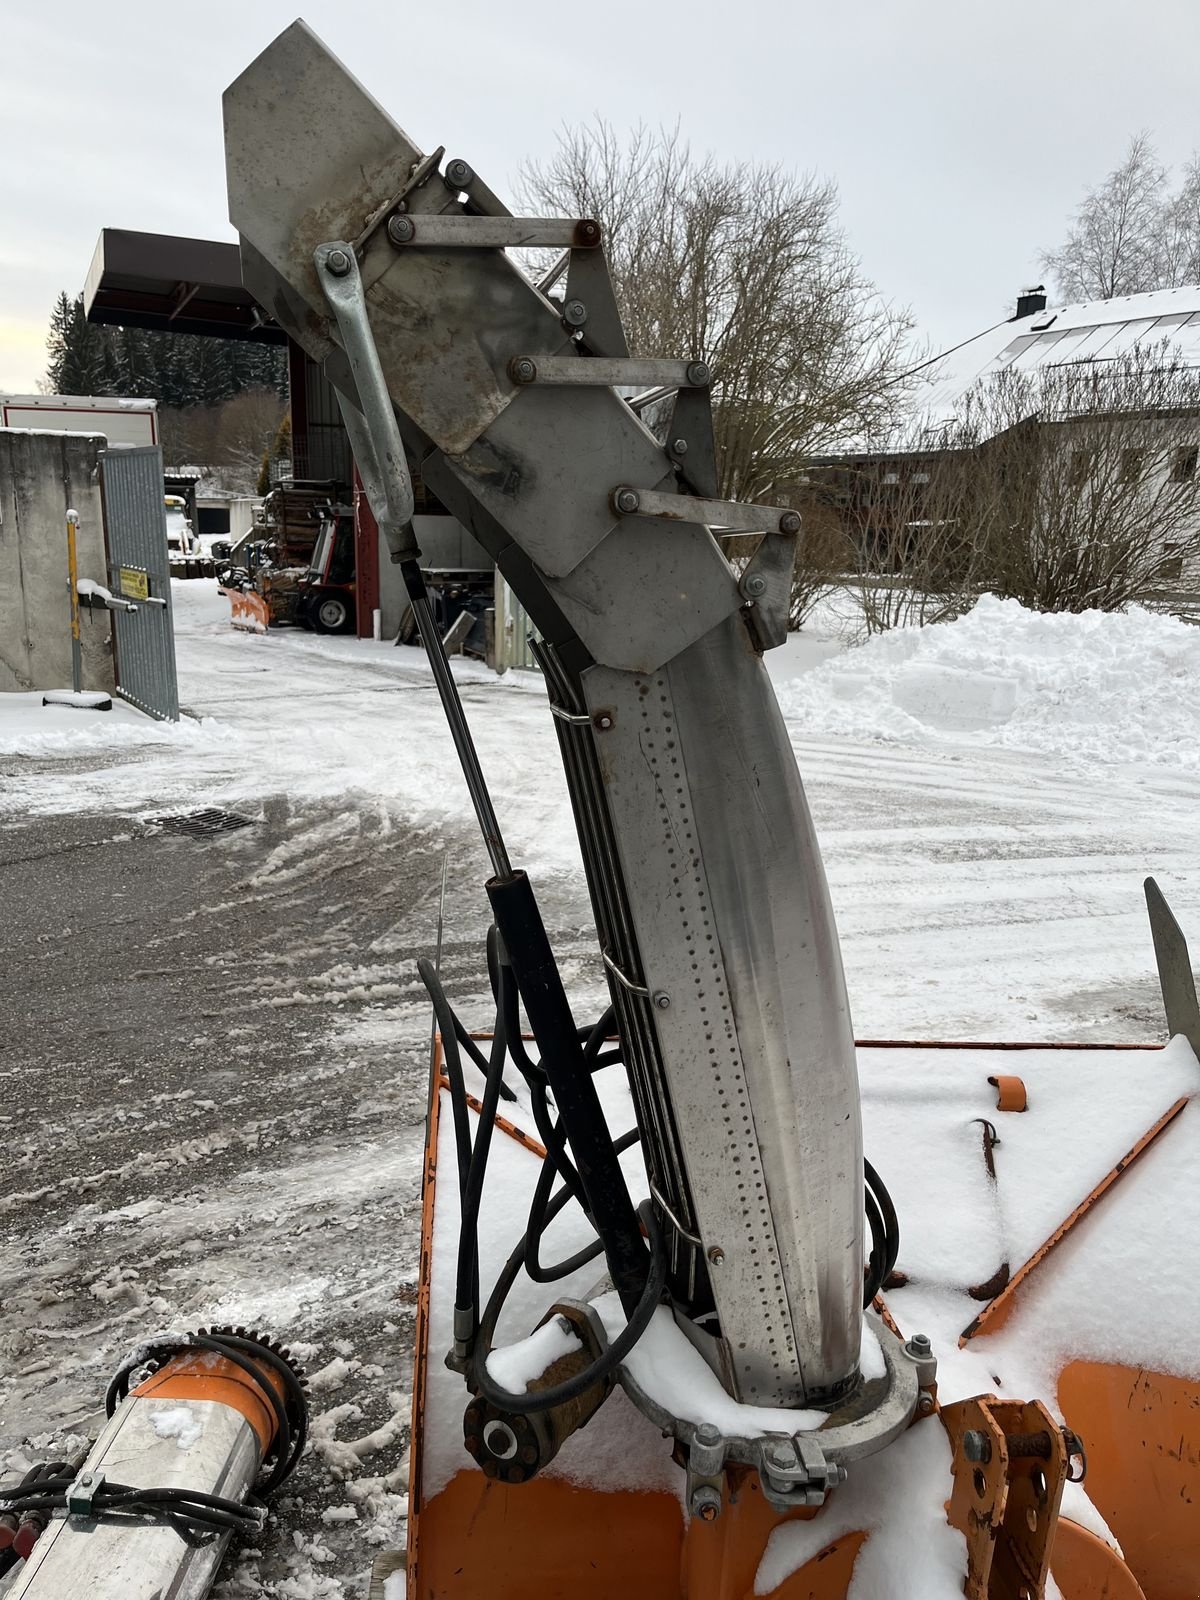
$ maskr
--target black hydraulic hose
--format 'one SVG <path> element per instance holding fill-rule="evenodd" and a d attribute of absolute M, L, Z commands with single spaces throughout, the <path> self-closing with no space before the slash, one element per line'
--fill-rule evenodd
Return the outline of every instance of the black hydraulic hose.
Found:
<path fill-rule="evenodd" d="M 871 1162 L 864 1159 L 864 1169 L 867 1182 L 873 1191 L 880 1208 L 885 1226 L 886 1242 L 886 1260 L 884 1278 L 894 1269 L 898 1257 L 900 1242 L 900 1232 L 898 1215 L 888 1190 Z"/>
<path fill-rule="evenodd" d="M 418 972 L 431 999 L 442 1041 L 444 1057 L 450 1086 L 459 1182 L 460 1202 L 465 1194 L 471 1159 L 471 1140 L 469 1114 L 453 1013 L 440 980 L 431 962 L 426 958 L 420 958 L 417 963 Z"/>
<path fill-rule="evenodd" d="M 610 1374 L 624 1360 L 642 1336 L 662 1298 L 667 1278 L 667 1256 L 659 1225 L 650 1202 L 644 1202 L 638 1212 L 646 1228 L 650 1246 L 650 1266 L 643 1288 L 623 1330 L 594 1362 L 576 1376 L 542 1390 L 514 1395 L 497 1386 L 487 1373 L 487 1359 L 491 1351 L 491 1338 L 504 1301 L 523 1263 L 525 1240 L 520 1242 L 502 1270 L 481 1322 L 471 1374 L 476 1389 L 496 1407 L 509 1412 L 526 1413 L 545 1411 L 578 1397 Z M 546 1210 L 546 1222 L 550 1221 L 572 1197 L 564 1186 L 552 1198 Z"/>
<path fill-rule="evenodd" d="M 467 1179 L 462 1198 L 456 1286 L 456 1338 L 459 1312 L 470 1317 L 472 1335 L 478 1318 L 479 1280 L 478 1221 L 492 1134 L 499 1101 L 499 1089 L 506 1057 L 505 1030 L 502 1020 L 498 1018 L 493 1039 L 486 1083 Z"/>
<path fill-rule="evenodd" d="M 872 1241 L 868 1257 L 868 1269 L 865 1282 L 863 1302 L 864 1308 L 869 1307 L 879 1292 L 886 1276 L 886 1248 L 884 1222 L 872 1191 L 869 1187 L 864 1190 L 864 1205 Z"/>
<path fill-rule="evenodd" d="M 527 1275 L 534 1282 L 549 1283 L 561 1280 L 594 1260 L 602 1252 L 602 1241 L 597 1239 L 571 1256 L 552 1266 L 542 1266 L 540 1259 L 540 1244 L 551 1217 L 547 1209 L 554 1170 L 548 1158 L 543 1164 L 530 1206 L 529 1219 L 525 1236 L 523 1264 Z M 640 1141 L 640 1130 L 632 1129 L 615 1142 L 614 1148 L 618 1154 Z"/>
<path fill-rule="evenodd" d="M 486 885 L 492 909 L 531 1029 L 538 1041 L 546 1078 L 567 1138 L 594 1225 L 603 1242 L 609 1271 L 627 1316 L 631 1318 L 644 1290 L 650 1265 L 635 1210 L 576 1031 L 576 1027 L 531 885 L 525 874 L 515 871 L 509 879 L 493 878 Z"/>

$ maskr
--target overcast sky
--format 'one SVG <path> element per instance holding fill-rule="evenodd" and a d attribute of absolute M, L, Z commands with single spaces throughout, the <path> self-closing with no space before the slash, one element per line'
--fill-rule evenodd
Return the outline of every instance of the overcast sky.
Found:
<path fill-rule="evenodd" d="M 1163 160 L 1178 164 L 1200 143 L 1196 95 L 1200 7 L 1194 0 L 840 0 L 669 0 L 610 0 L 566 7 L 541 0 L 442 0 L 388 5 L 352 0 L 309 0 L 303 16 L 421 146 L 465 157 L 503 194 L 524 156 L 548 150 L 560 125 L 601 113 L 619 127 L 678 120 L 693 146 L 730 158 L 782 163 L 836 179 L 847 237 L 883 294 L 910 308 L 929 343 L 940 349 L 1000 319 L 1020 288 L 1039 280 L 1038 250 L 1057 243 L 1083 190 L 1116 165 L 1133 130 L 1150 128 Z M 78 292 L 102 226 L 231 239 L 224 199 L 221 90 L 295 15 L 295 0 L 205 0 L 199 6 L 137 0 L 0 0 L 0 391 L 31 391 L 44 370 L 46 318 L 59 289 Z"/>

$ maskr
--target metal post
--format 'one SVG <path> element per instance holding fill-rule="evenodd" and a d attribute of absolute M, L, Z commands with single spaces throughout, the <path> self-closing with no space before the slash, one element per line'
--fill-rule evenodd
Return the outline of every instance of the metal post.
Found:
<path fill-rule="evenodd" d="M 74 693 L 79 694 L 82 690 L 82 668 L 79 600 L 77 584 L 78 575 L 76 538 L 79 516 L 75 509 L 67 509 L 66 516 L 71 617 L 72 661 L 72 679 Z"/>

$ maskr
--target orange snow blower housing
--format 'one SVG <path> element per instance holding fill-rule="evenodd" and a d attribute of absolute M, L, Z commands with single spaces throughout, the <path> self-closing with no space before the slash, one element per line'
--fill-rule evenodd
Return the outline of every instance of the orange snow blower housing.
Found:
<path fill-rule="evenodd" d="M 995 1393 L 948 1401 L 945 1374 L 910 1427 L 910 1455 L 944 1463 L 944 1514 L 963 1541 L 966 1578 L 929 1594 L 965 1593 L 976 1600 L 1026 1600 L 1044 1592 L 1047 1573 L 1067 1600 L 1193 1600 L 1200 1590 L 1200 1377 L 1157 1371 L 1139 1362 L 1068 1358 L 1058 1367 L 1055 1410 L 1008 1399 L 1003 1368 L 1039 1364 L 1044 1345 L 1070 1343 L 1070 1329 L 1044 1329 L 1039 1318 L 1056 1314 L 1053 1251 L 1070 1258 L 1068 1297 L 1097 1265 L 1104 1299 L 1089 1308 L 1084 1344 L 1098 1349 L 1147 1288 L 1117 1256 L 1125 1225 L 1139 1233 L 1147 1209 L 1196 1211 L 1185 1199 L 1198 1116 L 1188 1097 L 1200 1086 L 1200 1072 L 1182 1038 L 1169 1047 L 860 1044 L 867 1102 L 901 1135 L 933 1120 L 949 1141 L 970 1125 L 966 1110 L 988 1110 L 1005 1154 L 1028 1132 L 1029 1155 L 1064 1135 L 1060 1120 L 1079 1095 L 1128 1102 L 1109 1122 L 1108 1141 L 1034 1206 L 1039 1226 L 1063 1193 L 1081 1197 L 1020 1270 L 998 1274 L 1004 1284 L 982 1308 L 968 1282 L 938 1288 L 949 1315 L 974 1315 L 959 1336 L 964 1365 L 953 1373 L 954 1392 L 982 1377 Z M 523 1600 L 530 1595 L 588 1600 L 756 1600 L 843 1600 L 873 1541 L 882 1546 L 895 1586 L 866 1586 L 862 1593 L 926 1600 L 907 1560 L 918 1529 L 898 1539 L 866 1492 L 840 1507 L 851 1485 L 835 1490 L 826 1506 L 781 1514 L 767 1502 L 755 1472 L 734 1466 L 726 1474 L 719 1515 L 687 1515 L 670 1446 L 618 1393 L 535 1479 L 511 1483 L 481 1471 L 463 1447 L 461 1389 L 441 1360 L 449 1340 L 445 1243 L 459 1228 L 454 1184 L 439 1182 L 439 1150 L 451 1165 L 448 1082 L 443 1075 L 428 1121 L 416 1338 L 407 1593 L 412 1600 Z M 497 1194 L 505 1214 L 535 1177 L 545 1149 L 508 1110 L 498 1118 Z M 907 1303 L 930 1304 L 916 1283 L 899 1272 L 882 1309 L 909 1329 Z M 993 1072 L 1018 1065 L 1023 1073 L 1003 1077 L 1012 1110 L 998 1111 L 987 1090 Z M 909 1217 L 910 1231 L 946 1232 L 935 1195 L 926 1215 Z M 982 1158 L 976 1171 L 962 1165 L 965 1188 L 996 1185 Z M 1113 1157 L 1120 1140 L 1164 1100 L 1166 1109 Z M 913 1086 L 932 1076 L 940 1089 L 913 1112 Z M 1200 1313 L 1200 1294 L 1191 1286 L 1191 1317 Z M 561 1365 L 546 1370 L 547 1382 L 565 1376 Z"/>

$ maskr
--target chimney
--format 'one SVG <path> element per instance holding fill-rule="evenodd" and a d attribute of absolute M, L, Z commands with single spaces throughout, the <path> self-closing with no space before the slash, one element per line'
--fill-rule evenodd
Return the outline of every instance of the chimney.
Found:
<path fill-rule="evenodd" d="M 1011 320 L 1017 320 L 1044 310 L 1047 304 L 1047 296 L 1043 285 L 1039 285 L 1034 288 L 1021 293 L 1017 298 L 1015 315 Z"/>

